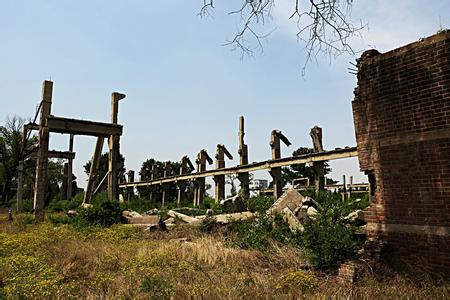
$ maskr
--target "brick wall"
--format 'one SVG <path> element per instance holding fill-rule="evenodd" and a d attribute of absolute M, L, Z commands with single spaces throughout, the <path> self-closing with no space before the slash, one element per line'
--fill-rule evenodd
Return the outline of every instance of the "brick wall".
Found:
<path fill-rule="evenodd" d="M 388 242 L 395 256 L 411 262 L 420 262 L 434 270 L 449 274 L 450 268 L 450 31 L 446 31 L 383 54 L 373 50 L 366 51 L 358 61 L 358 86 L 355 90 L 355 98 L 352 102 L 360 168 L 369 175 L 372 191 L 371 204 L 366 213 L 368 222 L 367 231 L 371 237 L 380 237 Z"/>

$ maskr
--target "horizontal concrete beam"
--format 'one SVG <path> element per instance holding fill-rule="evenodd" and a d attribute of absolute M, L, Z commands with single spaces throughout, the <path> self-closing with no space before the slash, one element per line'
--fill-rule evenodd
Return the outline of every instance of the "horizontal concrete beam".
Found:
<path fill-rule="evenodd" d="M 47 125 L 49 128 L 51 133 L 57 133 L 68 134 L 107 137 L 111 135 L 122 135 L 123 126 L 121 125 L 83 120 L 64 118 L 63 117 L 49 116 L 47 119 Z M 39 130 L 39 125 L 37 124 L 30 123 L 24 126 L 28 130 Z"/>
<path fill-rule="evenodd" d="M 61 151 L 52 150 L 48 151 L 48 158 L 67 159 L 75 159 L 75 152 L 65 151 Z M 31 153 L 29 156 L 35 158 L 37 155 L 37 149 L 36 147 L 36 151 Z"/>
<path fill-rule="evenodd" d="M 309 163 L 332 160 L 346 158 L 354 157 L 358 156 L 356 147 L 345 147 L 347 148 L 333 150 L 290 157 L 253 163 L 247 165 L 211 170 L 189 174 L 174 176 L 153 180 L 121 184 L 120 188 L 145 186 L 160 185 L 173 182 L 191 180 L 199 178 L 221 175 L 237 174 L 242 173 L 252 172 L 260 170 L 269 170 L 273 168 L 282 167 L 298 164 Z"/>

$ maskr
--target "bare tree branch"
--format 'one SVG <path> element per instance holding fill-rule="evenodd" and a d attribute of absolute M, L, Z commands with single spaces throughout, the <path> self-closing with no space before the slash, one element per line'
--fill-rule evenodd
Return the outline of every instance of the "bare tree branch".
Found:
<path fill-rule="evenodd" d="M 330 58 L 337 56 L 344 53 L 355 54 L 355 52 L 349 43 L 350 39 L 355 36 L 360 36 L 360 32 L 366 25 L 355 26 L 349 19 L 353 0 L 292 0 L 292 12 L 289 18 L 296 20 L 297 30 L 297 38 L 305 44 L 306 56 L 304 65 L 302 70 L 303 74 L 307 65 L 312 59 L 316 59 L 318 55 L 324 55 Z M 240 19 L 242 25 L 233 38 L 224 44 L 231 46 L 233 50 L 241 50 L 241 58 L 247 55 L 253 55 L 254 51 L 263 51 L 262 40 L 268 37 L 273 30 L 265 33 L 260 33 L 261 28 L 271 16 L 276 0 L 242 0 L 241 6 L 236 10 L 229 12 L 229 15 L 239 15 Z M 215 0 L 204 0 L 203 6 L 199 14 L 203 16 L 209 15 L 215 4 Z"/>

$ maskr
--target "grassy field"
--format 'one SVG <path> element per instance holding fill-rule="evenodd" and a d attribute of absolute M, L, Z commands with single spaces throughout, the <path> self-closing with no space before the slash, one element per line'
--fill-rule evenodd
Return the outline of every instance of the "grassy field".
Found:
<path fill-rule="evenodd" d="M 393 272 L 386 268 L 373 274 L 368 273 L 354 286 L 341 285 L 335 276 L 308 269 L 301 252 L 296 248 L 274 244 L 266 251 L 247 250 L 230 247 L 230 241 L 233 237 L 220 231 L 208 234 L 187 226 L 179 226 L 168 232 L 147 232 L 124 225 L 115 225 L 109 228 L 92 228 L 80 231 L 68 225 L 55 226 L 49 223 L 34 225 L 27 216 L 20 216 L 12 223 L 6 222 L 6 216 L 2 214 L 0 222 L 0 298 L 12 299 L 27 298 L 85 298 L 108 299 L 125 298 L 129 299 L 230 298 L 287 298 L 339 298 L 372 299 L 400 298 L 409 299 L 449 299 L 449 284 L 430 280 L 427 276 L 413 278 Z"/>

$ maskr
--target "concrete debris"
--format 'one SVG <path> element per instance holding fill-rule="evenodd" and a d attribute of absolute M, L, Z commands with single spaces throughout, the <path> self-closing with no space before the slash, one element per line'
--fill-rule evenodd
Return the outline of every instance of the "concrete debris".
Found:
<path fill-rule="evenodd" d="M 313 207 L 308 207 L 307 211 L 307 215 L 310 219 L 315 220 L 317 215 L 317 210 Z"/>
<path fill-rule="evenodd" d="M 79 214 L 78 213 L 76 210 L 69 210 L 68 209 L 67 214 L 69 217 L 73 217 Z"/>
<path fill-rule="evenodd" d="M 164 222 L 166 225 L 175 223 L 175 218 L 171 217 L 165 220 L 164 221 Z"/>
<path fill-rule="evenodd" d="M 281 213 L 282 212 L 284 208 L 288 207 L 292 212 L 296 210 L 296 208 L 297 208 L 302 205 L 304 198 L 299 192 L 292 188 L 290 188 L 276 201 L 268 211 L 269 214 Z"/>
<path fill-rule="evenodd" d="M 175 218 L 175 219 L 179 219 L 191 225 L 196 225 L 200 224 L 201 220 L 197 219 L 198 218 L 193 217 L 171 210 L 168 213 L 169 216 Z"/>
<path fill-rule="evenodd" d="M 241 211 L 246 209 L 246 206 L 243 198 L 238 193 L 238 195 L 222 200 L 220 203 L 224 211 Z"/>
<path fill-rule="evenodd" d="M 213 215 L 214 211 L 211 209 L 207 209 L 206 211 L 206 215 Z"/>
<path fill-rule="evenodd" d="M 150 216 L 132 217 L 125 217 L 126 223 L 131 224 L 158 224 L 160 220 L 160 217 L 158 216 L 152 215 L 154 216 Z"/>
<path fill-rule="evenodd" d="M 304 230 L 303 226 L 291 210 L 287 207 L 285 207 L 282 212 L 283 218 L 283 219 L 285 222 L 289 227 L 291 231 L 298 231 L 303 232 Z"/>
<path fill-rule="evenodd" d="M 83 208 L 92 208 L 93 206 L 93 205 L 88 203 L 84 203 L 80 206 Z"/>
<path fill-rule="evenodd" d="M 159 210 L 156 208 L 154 208 L 146 212 L 147 215 L 155 215 L 159 214 Z"/>
<path fill-rule="evenodd" d="M 321 205 L 316 201 L 312 198 L 307 196 L 305 197 L 304 198 L 304 199 L 302 203 L 302 205 L 311 206 L 315 208 L 316 209 L 322 209 Z"/>
<path fill-rule="evenodd" d="M 250 211 L 247 211 L 243 212 L 227 214 L 222 214 L 213 216 L 213 217 L 217 223 L 222 224 L 227 224 L 233 221 L 241 221 L 250 219 L 255 217 L 255 213 L 249 212 Z"/>
<path fill-rule="evenodd" d="M 344 218 L 344 220 L 357 225 L 362 225 L 366 224 L 366 223 L 363 210 L 357 210 L 353 212 L 352 212 Z"/>

